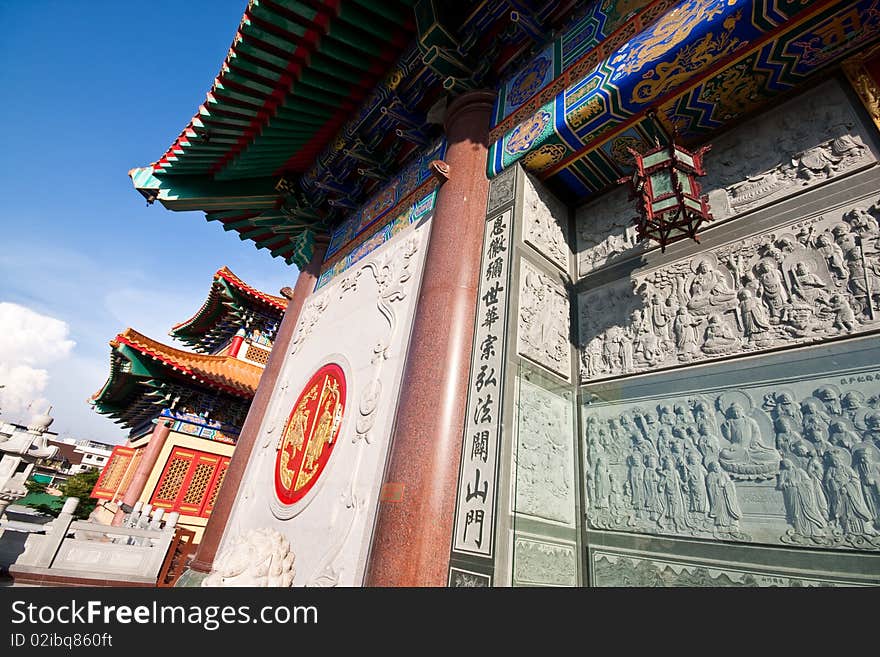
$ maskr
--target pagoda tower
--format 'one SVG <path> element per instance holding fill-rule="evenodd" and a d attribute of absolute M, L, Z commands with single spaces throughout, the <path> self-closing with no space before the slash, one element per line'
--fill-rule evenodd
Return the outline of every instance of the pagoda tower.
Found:
<path fill-rule="evenodd" d="M 93 496 L 104 501 L 105 520 L 117 524 L 136 502 L 180 513 L 180 524 L 195 531 L 198 540 L 221 487 L 243 423 L 265 367 L 287 300 L 263 293 L 240 280 L 225 266 L 216 272 L 205 302 L 192 318 L 173 327 L 169 334 L 192 349 L 181 349 L 156 341 L 129 327 L 111 340 L 110 371 L 107 381 L 89 400 L 95 409 L 130 430 L 126 444 L 115 447 L 93 491 Z"/>

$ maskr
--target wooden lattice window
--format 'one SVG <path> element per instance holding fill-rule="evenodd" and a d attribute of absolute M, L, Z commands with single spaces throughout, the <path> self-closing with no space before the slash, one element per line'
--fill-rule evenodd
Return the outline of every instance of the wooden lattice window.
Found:
<path fill-rule="evenodd" d="M 245 354 L 246 359 L 265 366 L 268 362 L 270 351 L 252 345 L 249 345 Z"/>
<path fill-rule="evenodd" d="M 216 502 L 220 489 L 225 478 L 228 467 L 228 459 L 218 467 L 218 469 L 205 508 L 206 514 L 210 514 Z"/>
<path fill-rule="evenodd" d="M 136 467 L 143 450 L 122 446 L 116 446 L 110 456 L 101 473 L 92 491 L 91 496 L 97 499 L 112 500 L 114 496 L 119 497 L 123 495 Z"/>
<path fill-rule="evenodd" d="M 184 515 L 205 517 L 209 515 L 216 497 L 216 489 L 219 488 L 218 480 L 224 476 L 229 459 L 214 454 L 175 447 L 167 462 L 150 502 L 156 507 L 179 512 Z"/>

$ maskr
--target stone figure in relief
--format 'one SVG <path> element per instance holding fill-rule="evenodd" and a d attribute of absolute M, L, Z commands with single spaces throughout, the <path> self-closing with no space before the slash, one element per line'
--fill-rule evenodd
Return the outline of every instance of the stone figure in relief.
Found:
<path fill-rule="evenodd" d="M 740 339 L 734 334 L 731 326 L 724 320 L 720 314 L 716 313 L 710 316 L 705 331 L 702 350 L 708 354 L 724 354 L 736 351 L 740 344 Z"/>
<path fill-rule="evenodd" d="M 697 258 L 692 265 L 693 275 L 688 289 L 690 300 L 687 305 L 690 310 L 699 315 L 705 315 L 717 308 L 723 309 L 728 308 L 735 297 L 735 293 L 722 273 L 717 267 L 717 262 L 710 255 Z"/>
<path fill-rule="evenodd" d="M 809 261 L 798 261 L 790 273 L 791 277 L 791 288 L 794 296 L 809 304 L 818 303 L 827 304 L 826 283 L 811 270 Z"/>
<path fill-rule="evenodd" d="M 685 361 L 695 357 L 699 354 L 699 340 L 700 338 L 698 328 L 701 324 L 702 320 L 692 316 L 686 307 L 682 305 L 679 309 L 674 320 L 673 327 L 679 360 Z"/>
<path fill-rule="evenodd" d="M 708 512 L 708 499 L 706 487 L 706 477 L 708 472 L 701 461 L 701 457 L 699 453 L 695 452 L 689 452 L 687 459 L 687 466 L 685 470 L 685 480 L 688 497 L 688 510 L 694 515 L 700 517 L 704 515 Z"/>
<path fill-rule="evenodd" d="M 627 460 L 628 466 L 628 472 L 627 485 L 624 492 L 628 490 L 631 500 L 632 506 L 639 518 L 645 518 L 644 469 L 644 462 L 641 454 L 637 452 L 630 455 Z"/>
<path fill-rule="evenodd" d="M 749 340 L 755 342 L 760 342 L 767 339 L 767 333 L 773 328 L 760 301 L 754 297 L 750 289 L 741 289 L 737 296 L 739 301 L 737 317 L 738 327 Z"/>
<path fill-rule="evenodd" d="M 798 467 L 790 459 L 783 459 L 780 464 L 780 471 L 778 475 L 777 488 L 782 491 L 788 520 L 795 532 L 803 536 L 810 536 L 824 533 L 826 521 L 821 512 L 821 501 L 817 499 L 811 478 L 805 471 Z"/>
<path fill-rule="evenodd" d="M 873 518 L 864 500 L 860 481 L 858 476 L 848 463 L 848 455 L 838 451 L 829 451 L 825 454 L 826 466 L 824 482 L 828 500 L 830 505 L 830 517 L 836 524 L 839 530 L 844 533 L 861 534 L 865 533 L 866 522 L 871 523 Z"/>
<path fill-rule="evenodd" d="M 853 331 L 856 325 L 856 319 L 855 314 L 844 295 L 838 294 L 834 294 L 829 297 L 827 304 L 829 313 L 833 318 L 832 326 L 837 329 L 849 332 Z"/>
<path fill-rule="evenodd" d="M 709 504 L 709 515 L 714 521 L 715 527 L 722 531 L 732 531 L 737 529 L 739 519 L 743 516 L 739 505 L 735 485 L 727 473 L 721 468 L 717 462 L 713 462 L 708 465 L 708 473 L 706 481 Z"/>
<path fill-rule="evenodd" d="M 777 471 L 780 457 L 779 453 L 773 448 L 765 445 L 761 442 L 761 432 L 758 423 L 752 418 L 746 415 L 743 407 L 739 401 L 732 401 L 725 411 L 726 421 L 721 424 L 722 435 L 732 446 L 721 449 L 719 462 L 726 471 L 744 478 L 759 477 L 773 474 Z"/>
<path fill-rule="evenodd" d="M 645 466 L 643 479 L 644 485 L 644 498 L 645 508 L 648 518 L 653 521 L 657 521 L 661 517 L 663 510 L 663 501 L 660 495 L 661 490 L 659 473 L 657 467 L 657 460 L 655 456 L 650 455 L 645 458 Z"/>
<path fill-rule="evenodd" d="M 674 460 L 667 456 L 663 462 L 663 466 L 660 472 L 660 484 L 663 496 L 664 510 L 662 522 L 677 532 L 682 530 L 686 527 L 685 509 L 683 493 L 684 487 Z"/>
<path fill-rule="evenodd" d="M 876 528 L 880 530 L 880 462 L 878 462 L 877 451 L 866 445 L 854 452 L 854 464 L 860 478 L 864 498 L 869 512 Z"/>
<path fill-rule="evenodd" d="M 846 265 L 844 259 L 844 254 L 840 247 L 836 244 L 832 235 L 828 232 L 824 232 L 816 238 L 816 247 L 818 252 L 824 257 L 829 270 L 838 280 L 845 279 L 847 275 Z"/>
<path fill-rule="evenodd" d="M 761 299 L 767 308 L 771 323 L 779 323 L 786 308 L 788 296 L 775 263 L 769 259 L 763 259 L 756 267 Z"/>

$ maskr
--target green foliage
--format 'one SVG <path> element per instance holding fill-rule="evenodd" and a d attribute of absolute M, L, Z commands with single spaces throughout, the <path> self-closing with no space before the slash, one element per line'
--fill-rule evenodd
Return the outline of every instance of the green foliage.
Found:
<path fill-rule="evenodd" d="M 29 494 L 37 494 L 46 492 L 47 484 L 46 482 L 39 482 L 30 478 L 25 481 L 24 485 Z"/>
<path fill-rule="evenodd" d="M 79 519 L 87 519 L 90 514 L 97 505 L 98 500 L 90 496 L 91 492 L 100 476 L 100 471 L 96 470 L 91 470 L 71 476 L 64 484 L 58 487 L 64 498 L 71 497 L 78 497 L 80 501 L 74 516 Z"/>

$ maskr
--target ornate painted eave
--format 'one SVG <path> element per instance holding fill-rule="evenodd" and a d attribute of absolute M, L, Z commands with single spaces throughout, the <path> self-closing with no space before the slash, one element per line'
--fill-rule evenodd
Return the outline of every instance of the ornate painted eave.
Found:
<path fill-rule="evenodd" d="M 482 0 L 445 5 L 429 0 L 334 0 L 299 2 L 292 0 L 253 0 L 248 6 L 226 60 L 204 104 L 170 148 L 154 164 L 129 172 L 134 185 L 150 203 L 157 200 L 170 210 L 204 210 L 208 219 L 301 268 L 310 260 L 316 236 L 330 234 L 349 214 L 391 179 L 417 151 L 429 145 L 439 134 L 437 105 L 447 95 L 494 79 L 549 36 L 549 25 L 559 25 L 576 3 L 572 0 Z"/>
<path fill-rule="evenodd" d="M 701 0 L 667 3 L 664 13 L 636 35 L 623 27 L 606 41 L 570 60 L 554 81 L 509 112 L 497 111 L 498 124 L 493 131 L 488 172 L 491 177 L 518 161 L 568 199 L 581 199 L 600 192 L 631 172 L 628 146 L 640 150 L 650 146 L 655 137 L 675 130 L 684 143 L 698 143 L 728 124 L 751 114 L 782 95 L 832 70 L 843 58 L 880 40 L 880 0 L 838 1 L 723 0 L 708 3 Z M 527 72 L 542 58 L 559 69 L 556 51 L 548 50 L 522 70 Z M 661 126 L 646 118 L 649 109 L 657 110 Z M 516 95 L 519 89 L 508 84 L 504 93 Z M 512 126 L 511 115 L 520 122 Z"/>
<path fill-rule="evenodd" d="M 246 313 L 250 312 L 275 317 L 279 323 L 287 305 L 287 299 L 267 294 L 245 283 L 230 270 L 224 266 L 215 273 L 212 284 L 205 302 L 193 317 L 174 326 L 169 334 L 197 351 L 211 352 L 223 342 L 229 339 L 240 327 Z"/>
<path fill-rule="evenodd" d="M 129 427 L 134 427 L 156 414 L 161 408 L 172 404 L 174 392 L 184 388 L 201 388 L 237 399 L 250 400 L 254 395 L 263 369 L 233 357 L 198 354 L 173 348 L 151 339 L 129 328 L 110 341 L 111 351 L 110 375 L 104 385 L 89 400 L 97 412 L 104 414 Z"/>

